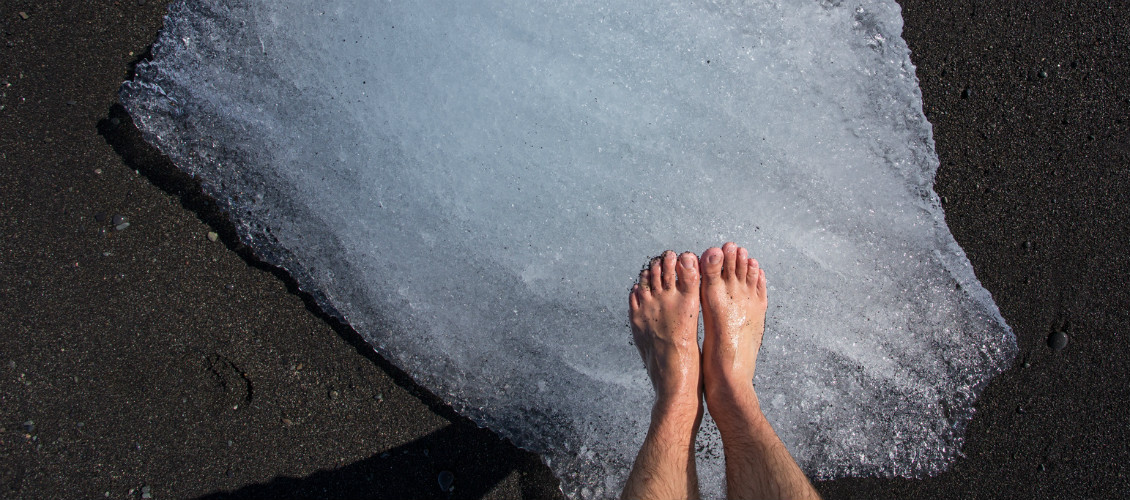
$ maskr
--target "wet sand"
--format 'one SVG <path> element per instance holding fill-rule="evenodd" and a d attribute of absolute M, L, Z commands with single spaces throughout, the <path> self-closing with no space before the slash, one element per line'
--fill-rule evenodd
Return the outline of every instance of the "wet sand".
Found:
<path fill-rule="evenodd" d="M 163 1 L 82 2 L 8 1 L 0 10 L 0 302 L 0 497 L 219 498 L 544 498 L 556 495 L 556 482 L 539 460 L 460 418 L 371 351 L 353 332 L 318 313 L 284 275 L 255 262 L 198 188 L 142 142 L 115 100 L 118 86 L 155 37 L 166 7 Z M 940 476 L 922 480 L 846 479 L 816 485 L 828 498 L 1118 497 L 1130 491 L 1130 382 L 1126 349 L 1130 320 L 1130 208 L 1130 6 L 1083 2 L 1066 11 L 1031 3 L 1012 5 L 904 1 L 905 29 L 942 163 L 936 183 L 952 231 L 1018 337 L 1021 354 L 1013 368 L 987 385 L 969 429 L 963 457 Z M 1048 335 L 1066 327 L 1069 344 L 1059 352 L 1048 347 Z M 441 493 L 435 478 L 443 470 L 454 472 L 454 493 Z M 114 230 L 116 214 L 130 226 Z"/>

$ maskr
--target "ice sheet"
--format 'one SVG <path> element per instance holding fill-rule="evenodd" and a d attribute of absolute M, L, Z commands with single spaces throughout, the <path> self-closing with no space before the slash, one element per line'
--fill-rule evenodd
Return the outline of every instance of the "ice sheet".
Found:
<path fill-rule="evenodd" d="M 944 469 L 957 453 L 979 389 L 1015 357 L 1015 339 L 949 232 L 932 184 L 938 161 L 894 0 L 639 3 L 632 1 L 478 2 L 199 0 L 175 2 L 148 61 L 120 94 L 145 136 L 227 208 L 243 239 L 264 259 L 287 269 L 324 307 L 356 328 L 378 351 L 468 416 L 544 457 L 572 496 L 616 495 L 647 428 L 652 392 L 627 330 L 626 293 L 642 263 L 666 248 L 698 252 L 731 239 L 749 248 L 769 274 L 771 308 L 755 381 L 765 412 L 802 467 L 815 477 L 929 475 Z M 722 462 L 718 432 L 707 422 L 699 439 L 699 469 L 708 494 L 721 494 Z"/>

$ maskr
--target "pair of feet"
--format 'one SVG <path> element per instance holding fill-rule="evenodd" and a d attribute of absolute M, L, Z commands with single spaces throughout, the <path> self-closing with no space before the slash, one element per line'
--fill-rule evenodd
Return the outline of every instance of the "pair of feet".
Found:
<path fill-rule="evenodd" d="M 667 251 L 643 270 L 629 297 L 631 330 L 656 392 L 651 424 L 622 494 L 622 498 L 697 498 L 699 494 L 694 442 L 704 410 L 703 399 L 718 427 L 724 449 L 727 498 L 819 499 L 818 495 L 760 410 L 752 381 L 764 331 L 767 296 L 765 273 L 745 249 L 728 242 L 721 248 L 710 248 L 699 257 Z M 699 311 L 704 320 L 704 337 L 701 350 L 697 340 Z"/>
<path fill-rule="evenodd" d="M 715 420 L 722 424 L 730 409 L 756 402 L 752 384 L 757 356 L 762 340 L 767 301 L 765 272 L 746 250 L 732 243 L 727 243 L 721 248 L 710 248 L 699 257 L 689 252 L 679 255 L 669 250 L 652 260 L 649 267 L 641 271 L 639 281 L 632 289 L 629 299 L 629 314 L 632 333 L 656 393 L 656 411 L 667 412 L 697 421 L 701 418 L 703 394 Z M 701 309 L 704 325 L 704 337 L 701 350 L 698 343 L 698 320 Z"/>

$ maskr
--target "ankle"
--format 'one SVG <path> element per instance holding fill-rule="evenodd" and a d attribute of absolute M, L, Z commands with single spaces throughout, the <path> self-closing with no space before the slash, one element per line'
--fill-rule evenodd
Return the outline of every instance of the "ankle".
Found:
<path fill-rule="evenodd" d="M 723 436 L 733 431 L 745 431 L 761 425 L 765 419 L 761 411 L 759 401 L 751 382 L 744 384 L 720 384 L 707 391 L 706 402 L 712 417 Z"/>
<path fill-rule="evenodd" d="M 701 395 L 695 398 L 665 399 L 658 399 L 653 406 L 651 419 L 653 428 L 660 428 L 684 431 L 697 428 L 701 421 L 704 410 Z"/>

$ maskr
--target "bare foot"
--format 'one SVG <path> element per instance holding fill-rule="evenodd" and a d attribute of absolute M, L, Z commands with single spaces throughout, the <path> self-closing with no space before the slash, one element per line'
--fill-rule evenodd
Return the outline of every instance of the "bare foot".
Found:
<path fill-rule="evenodd" d="M 625 499 L 648 498 L 699 498 L 694 442 L 704 411 L 697 330 L 700 303 L 698 261 L 692 253 L 685 253 L 677 257 L 673 251 L 666 251 L 662 256 L 652 260 L 649 268 L 643 270 L 629 297 L 629 317 L 634 340 L 642 358 L 656 393 L 656 398 L 647 435 L 634 463 L 621 497 Z"/>
<path fill-rule="evenodd" d="M 651 261 L 650 267 L 641 271 L 638 283 L 633 288 L 629 298 L 629 317 L 635 344 L 639 351 L 655 390 L 657 407 L 670 405 L 699 407 L 701 402 L 700 354 L 697 337 L 697 330 L 700 302 L 698 262 L 693 253 L 685 253 L 677 257 L 673 251 L 667 251 Z"/>
<path fill-rule="evenodd" d="M 766 276 L 756 260 L 748 257 L 748 251 L 730 242 L 720 248 L 709 248 L 699 260 L 702 274 L 701 299 L 704 324 L 704 332 L 702 365 L 707 403 L 716 419 L 724 412 L 719 411 L 736 404 L 748 404 L 756 401 L 752 383 L 756 365 L 756 360 L 763 336 L 767 303 Z"/>

